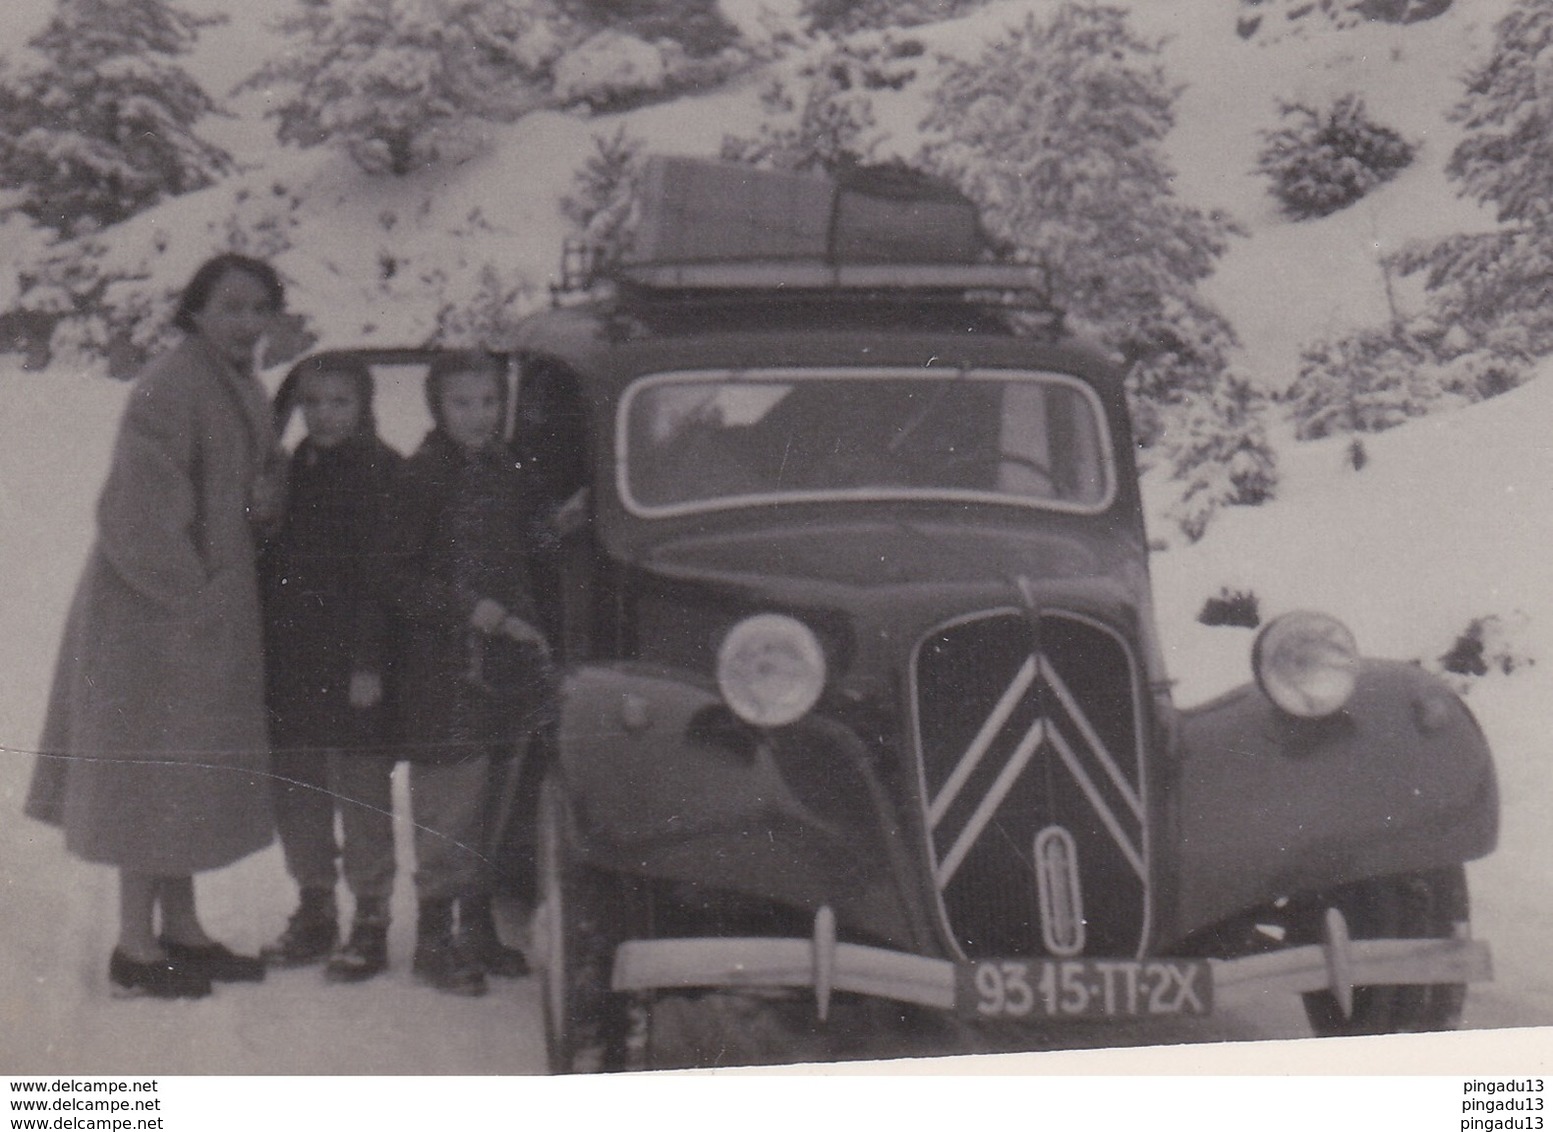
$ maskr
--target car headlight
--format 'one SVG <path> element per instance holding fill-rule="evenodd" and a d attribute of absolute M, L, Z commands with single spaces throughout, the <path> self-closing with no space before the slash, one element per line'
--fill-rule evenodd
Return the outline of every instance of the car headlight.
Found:
<path fill-rule="evenodd" d="M 720 691 L 731 710 L 745 721 L 758 726 L 774 727 L 792 723 L 807 713 L 818 700 L 825 684 L 826 666 L 823 650 L 813 632 L 797 619 L 779 614 L 759 614 L 742 620 L 729 631 L 718 651 L 717 678 Z"/>
<path fill-rule="evenodd" d="M 1353 694 L 1357 680 L 1358 654 L 1354 636 L 1344 624 L 1327 614 L 1299 610 L 1278 617 L 1261 629 L 1252 648 L 1252 667 L 1259 687 L 1279 708 L 1294 716 L 1313 719 L 1328 716 L 1341 709 Z"/>

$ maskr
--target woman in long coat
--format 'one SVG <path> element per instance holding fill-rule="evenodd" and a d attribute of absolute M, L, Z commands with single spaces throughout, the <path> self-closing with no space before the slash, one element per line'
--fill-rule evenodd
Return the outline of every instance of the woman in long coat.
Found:
<path fill-rule="evenodd" d="M 257 527 L 278 517 L 277 449 L 265 393 L 251 370 L 255 347 L 283 303 L 282 285 L 267 263 L 227 254 L 207 262 L 186 286 L 174 321 L 185 339 L 139 376 L 126 409 L 97 511 L 97 535 L 67 621 L 26 812 L 63 828 L 69 852 L 120 870 L 120 932 L 108 969 L 114 993 L 194 998 L 209 992 L 211 980 L 262 978 L 262 965 L 209 939 L 196 916 L 193 873 L 225 866 L 267 845 L 273 838 L 256 566 Z"/>

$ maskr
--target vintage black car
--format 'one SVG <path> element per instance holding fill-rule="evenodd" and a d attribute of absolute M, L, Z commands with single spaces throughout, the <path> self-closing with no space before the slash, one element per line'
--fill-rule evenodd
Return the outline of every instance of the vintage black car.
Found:
<path fill-rule="evenodd" d="M 1360 658 L 1348 630 L 1324 614 L 1293 610 L 1261 628 L 1244 686 L 1191 711 L 1176 710 L 1154 625 L 1145 534 L 1121 373 L 1112 360 L 1027 314 L 1040 281 L 1029 268 L 971 263 L 834 262 L 799 258 L 624 264 L 602 285 L 525 320 L 511 359 L 517 393 L 512 437 L 554 519 L 542 573 L 562 679 L 554 725 L 530 755 L 537 795 L 537 941 L 552 1069 L 562 1073 L 641 1064 L 654 1007 L 667 996 L 734 991 L 807 998 L 818 1023 L 840 996 L 884 998 L 1002 1026 L 1197 1016 L 1247 985 L 1299 994 L 1318 1035 L 1445 1029 L 1459 1022 L 1466 983 L 1490 977 L 1487 945 L 1470 940 L 1464 864 L 1495 847 L 1498 806 L 1491 756 L 1473 716 L 1450 688 L 1410 664 Z M 363 353 L 385 366 L 411 358 Z"/>

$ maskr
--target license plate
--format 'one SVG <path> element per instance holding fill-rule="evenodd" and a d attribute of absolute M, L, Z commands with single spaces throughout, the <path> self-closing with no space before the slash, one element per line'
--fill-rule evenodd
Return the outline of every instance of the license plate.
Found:
<path fill-rule="evenodd" d="M 956 1009 L 962 1017 L 985 1019 L 1027 1019 L 1040 1020 L 1130 1018 L 1210 1015 L 1212 1008 L 1212 973 L 1206 960 L 1015 959 L 971 961 L 957 964 Z"/>

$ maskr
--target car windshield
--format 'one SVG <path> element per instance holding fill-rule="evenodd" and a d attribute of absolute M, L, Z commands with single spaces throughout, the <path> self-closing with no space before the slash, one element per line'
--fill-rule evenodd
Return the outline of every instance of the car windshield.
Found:
<path fill-rule="evenodd" d="M 628 509 L 650 516 L 767 502 L 832 499 L 911 498 L 973 499 L 1079 512 L 1100 511 L 1110 504 L 1116 478 L 1099 401 L 1087 384 L 1056 373 L 996 370 L 749 370 L 660 374 L 640 379 L 628 389 L 619 407 L 619 489 Z"/>

